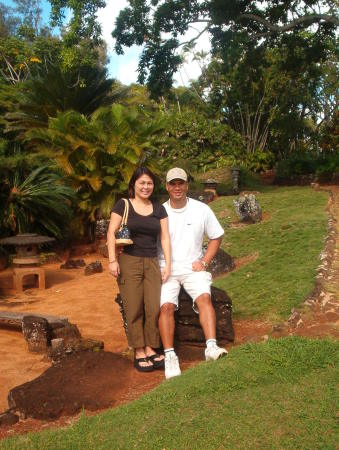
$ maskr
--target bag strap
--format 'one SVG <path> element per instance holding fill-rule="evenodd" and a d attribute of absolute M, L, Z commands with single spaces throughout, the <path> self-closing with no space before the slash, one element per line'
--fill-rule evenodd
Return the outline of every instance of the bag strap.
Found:
<path fill-rule="evenodd" d="M 123 198 L 123 199 L 125 203 L 125 207 L 121 224 L 120 228 L 121 228 L 127 224 L 128 217 L 129 211 L 129 203 L 127 199 Z"/>

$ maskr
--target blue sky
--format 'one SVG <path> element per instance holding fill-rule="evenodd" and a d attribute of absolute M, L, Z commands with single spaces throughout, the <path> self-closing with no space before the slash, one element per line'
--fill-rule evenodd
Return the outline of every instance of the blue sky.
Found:
<path fill-rule="evenodd" d="M 108 55 L 110 59 L 108 67 L 109 75 L 127 85 L 137 80 L 137 71 L 138 59 L 141 52 L 141 48 L 135 46 L 131 48 L 125 48 L 125 55 L 116 55 L 113 48 L 114 42 L 111 33 L 114 27 L 114 24 L 119 11 L 128 5 L 127 0 L 106 0 L 106 8 L 99 10 L 98 15 L 98 19 L 102 27 L 102 35 L 107 44 Z M 187 62 L 175 76 L 175 84 L 179 85 L 188 84 L 189 79 L 193 79 L 198 77 L 200 73 L 200 69 L 197 63 L 189 59 Z M 47 0 L 41 0 L 43 22 L 48 24 L 51 6 Z M 198 41 L 197 50 L 208 50 L 210 46 L 207 37 L 203 35 Z M 12 5 L 12 0 L 2 0 L 7 4 Z M 188 36 L 184 37 L 186 41 Z"/>

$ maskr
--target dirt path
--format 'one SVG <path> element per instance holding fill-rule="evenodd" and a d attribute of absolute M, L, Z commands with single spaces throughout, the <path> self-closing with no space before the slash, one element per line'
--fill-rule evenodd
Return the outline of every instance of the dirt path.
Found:
<path fill-rule="evenodd" d="M 164 380 L 163 371 L 157 371 L 147 375 L 137 373 L 126 358 L 115 357 L 127 349 L 127 343 L 124 333 L 119 309 L 114 300 L 117 289 L 116 283 L 107 271 L 107 260 L 99 255 L 92 254 L 84 257 L 87 264 L 95 260 L 101 260 L 104 269 L 103 273 L 85 277 L 82 269 L 64 270 L 60 269 L 60 263 L 46 265 L 46 290 L 28 289 L 19 295 L 10 289 L 12 283 L 10 270 L 0 272 L 0 310 L 46 313 L 68 317 L 69 321 L 77 325 L 83 337 L 88 337 L 104 341 L 106 353 L 100 363 L 91 361 L 82 362 L 87 378 L 76 377 L 72 388 L 79 385 L 79 394 L 83 395 L 83 385 L 90 385 L 92 392 L 98 393 L 98 398 L 104 393 L 106 399 L 104 403 L 92 406 L 88 403 L 88 410 L 99 410 L 103 407 L 115 406 L 134 399 L 151 389 Z M 314 296 L 306 301 L 304 307 L 292 314 L 289 323 L 272 331 L 271 323 L 249 320 L 235 321 L 234 325 L 237 344 L 250 341 L 259 341 L 271 334 L 276 337 L 291 334 L 295 334 L 315 337 L 330 336 L 338 337 L 339 301 L 339 244 L 338 234 L 339 212 L 339 186 L 331 186 L 332 196 L 329 206 L 330 219 L 329 224 L 329 234 L 323 254 Z M 21 333 L 0 329 L 0 412 L 7 408 L 7 395 L 9 390 L 21 384 L 42 376 L 46 387 L 51 379 L 60 379 L 60 373 L 49 369 L 51 364 L 45 357 L 29 353 L 25 342 Z M 13 434 L 72 423 L 78 415 L 70 417 L 65 414 L 74 414 L 66 408 L 61 417 L 53 422 L 31 418 L 9 427 L 0 427 L 0 438 Z M 183 371 L 203 360 L 203 349 L 198 347 L 182 347 L 180 353 Z M 71 370 L 71 360 L 67 370 Z M 86 395 L 83 400 L 85 405 L 87 400 Z M 73 364 L 75 371 L 78 364 Z M 48 406 L 49 399 L 44 402 Z M 39 396 L 45 395 L 40 391 Z"/>

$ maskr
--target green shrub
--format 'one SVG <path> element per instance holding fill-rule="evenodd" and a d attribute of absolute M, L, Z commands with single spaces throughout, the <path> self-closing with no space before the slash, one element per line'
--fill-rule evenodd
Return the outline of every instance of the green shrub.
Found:
<path fill-rule="evenodd" d="M 276 178 L 288 178 L 306 175 L 313 175 L 330 177 L 339 172 L 339 153 L 331 153 L 315 156 L 310 153 L 299 153 L 290 157 L 290 158 L 279 161 L 276 168 Z"/>
<path fill-rule="evenodd" d="M 182 166 L 190 166 L 191 171 L 205 171 L 211 168 L 224 167 L 232 164 L 233 155 L 244 152 L 244 145 L 241 136 L 230 127 L 215 120 L 191 111 L 186 113 L 169 115 L 166 121 L 166 131 L 160 136 L 156 136 L 154 140 L 154 145 L 160 153 L 165 166 L 176 164 L 183 162 Z"/>

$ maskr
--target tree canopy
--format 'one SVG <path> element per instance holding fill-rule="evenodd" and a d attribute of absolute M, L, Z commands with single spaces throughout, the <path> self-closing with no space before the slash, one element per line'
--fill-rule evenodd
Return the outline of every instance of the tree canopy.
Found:
<path fill-rule="evenodd" d="M 182 61 L 178 53 L 178 47 L 193 43 L 204 31 L 211 35 L 212 54 L 223 53 L 224 58 L 241 48 L 251 49 L 262 46 L 275 46 L 287 43 L 302 31 L 311 30 L 315 33 L 316 41 L 311 45 L 318 45 L 325 37 L 334 35 L 339 22 L 339 9 L 337 1 L 296 0 L 280 1 L 272 0 L 268 1 L 222 0 L 166 0 L 129 0 L 130 6 L 121 11 L 117 19 L 115 28 L 112 34 L 116 41 L 115 49 L 118 54 L 123 54 L 123 48 L 135 45 L 144 46 L 139 63 L 139 81 L 148 85 L 154 96 L 162 95 L 171 87 L 173 75 Z M 201 25 L 195 36 L 187 42 L 180 42 L 179 37 L 184 35 L 190 29 Z"/>

